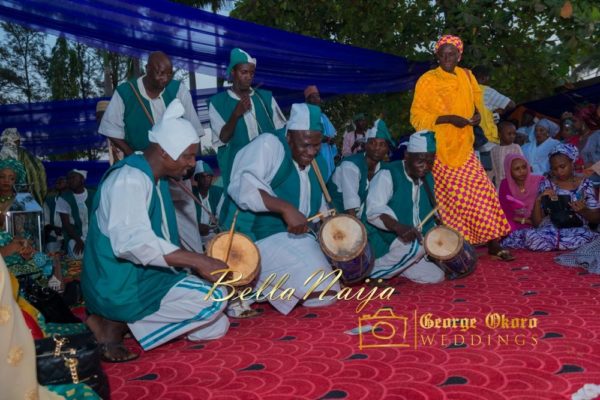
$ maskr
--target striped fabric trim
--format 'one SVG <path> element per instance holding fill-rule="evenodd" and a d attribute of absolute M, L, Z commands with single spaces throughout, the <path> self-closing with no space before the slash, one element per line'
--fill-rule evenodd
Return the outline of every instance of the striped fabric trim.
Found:
<path fill-rule="evenodd" d="M 386 275 L 391 272 L 393 272 L 402 267 L 408 262 L 415 256 L 417 252 L 419 247 L 416 240 L 411 243 L 411 247 L 408 252 L 402 257 L 398 263 L 387 269 L 379 271 L 371 275 L 371 278 L 380 278 Z"/>
<path fill-rule="evenodd" d="M 145 349 L 150 347 L 166 337 L 172 334 L 186 326 L 192 323 L 208 319 L 219 310 L 221 301 L 217 301 L 218 299 L 222 299 L 223 297 L 220 291 L 213 291 L 213 297 L 215 300 L 212 305 L 203 309 L 195 316 L 189 319 L 180 322 L 167 324 L 139 340 L 140 345 Z M 199 283 L 190 281 L 186 278 L 174 286 L 199 291 L 205 295 L 209 293 L 210 286 L 203 283 Z"/>

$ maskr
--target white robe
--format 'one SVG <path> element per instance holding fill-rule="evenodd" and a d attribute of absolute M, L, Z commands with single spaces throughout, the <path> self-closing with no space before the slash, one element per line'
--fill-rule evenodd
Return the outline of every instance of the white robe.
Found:
<path fill-rule="evenodd" d="M 338 190 L 342 195 L 343 203 L 345 210 L 352 209 L 359 209 L 357 213 L 359 219 L 364 211 L 364 204 L 362 204 L 359 195 L 359 189 L 361 174 L 357 165 L 349 161 L 343 161 L 334 171 L 332 178 L 333 183 L 337 186 Z M 377 163 L 375 170 L 375 174 L 380 170 L 381 163 Z M 367 176 L 367 190 L 368 190 L 370 183 Z"/>
<path fill-rule="evenodd" d="M 152 229 L 148 211 L 152 195 L 154 183 L 140 170 L 127 165 L 111 173 L 102 184 L 100 203 L 96 213 L 99 231 L 109 238 L 114 255 L 141 266 L 150 265 L 169 268 L 164 256 L 180 249 L 176 245 L 156 235 Z M 204 298 L 211 286 L 210 283 L 195 276 L 190 275 L 173 286 L 163 298 L 159 309 L 141 320 L 128 324 L 133 334 L 145 350 L 149 350 L 183 334 L 188 334 L 189 340 L 208 340 L 223 336 L 228 331 L 229 321 L 223 312 L 227 302 Z M 158 191 L 163 213 L 162 233 L 165 238 L 169 238 L 169 231 L 165 213 L 163 200 Z M 221 291 L 215 296 L 224 296 Z"/>
<path fill-rule="evenodd" d="M 444 280 L 444 272 L 433 263 L 427 260 L 423 246 L 416 240 L 410 243 L 405 243 L 397 238 L 392 242 L 388 253 L 376 259 L 370 277 L 376 279 L 380 278 L 387 279 L 400 274 L 412 281 L 419 283 L 436 283 Z M 388 204 L 393 195 L 393 180 L 389 170 L 382 170 L 372 179 L 366 202 L 366 215 L 369 222 L 379 228 L 388 231 L 380 217 L 383 213 L 394 219 L 399 220 Z M 418 185 L 412 185 L 413 220 L 413 226 L 418 226 L 420 222 L 419 215 L 419 200 L 422 183 L 420 180 Z M 407 178 L 412 182 L 411 178 L 404 172 Z"/>
<path fill-rule="evenodd" d="M 289 278 L 281 289 L 291 288 L 295 291 L 292 299 L 269 299 L 272 305 L 283 314 L 288 314 L 303 298 L 312 285 L 304 282 L 314 273 L 322 271 L 326 274 L 333 270 L 317 242 L 310 234 L 294 235 L 284 231 L 270 236 L 256 242 L 261 256 L 261 268 L 256 287 L 260 287 L 270 274 L 276 274 L 277 278 L 274 282 L 288 274 Z M 257 212 L 268 212 L 262 200 L 259 188 L 275 197 L 270 185 L 286 156 L 282 143 L 272 134 L 264 134 L 259 136 L 246 146 L 237 154 L 233 164 L 231 180 L 228 190 L 229 195 L 242 209 Z M 294 162 L 300 177 L 299 211 L 308 217 L 311 189 L 308 175 L 310 165 L 303 170 Z M 321 301 L 306 300 L 305 306 L 331 305 L 333 299 L 329 297 Z M 311 291 L 318 292 L 326 289 L 330 282 L 329 278 Z M 329 289 L 336 292 L 341 290 L 337 282 Z M 323 199 L 321 209 L 326 207 Z"/>

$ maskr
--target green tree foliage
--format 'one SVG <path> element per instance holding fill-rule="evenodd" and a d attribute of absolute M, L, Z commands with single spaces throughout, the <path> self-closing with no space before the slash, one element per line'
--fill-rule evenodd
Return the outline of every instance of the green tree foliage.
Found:
<path fill-rule="evenodd" d="M 47 47 L 45 41 L 45 35 L 14 24 L 2 22 L 0 25 L 4 31 L 4 37 L 1 43 L 2 55 L 0 61 L 1 79 L 5 80 L 6 85 L 0 86 L 0 98 L 7 102 L 24 101 L 31 102 L 46 99 L 47 95 L 43 77 L 45 76 L 48 64 Z"/>
<path fill-rule="evenodd" d="M 441 35 L 449 33 L 459 35 L 465 43 L 465 52 L 460 65 L 470 68 L 480 64 L 488 66 L 492 71 L 491 85 L 519 102 L 551 94 L 554 87 L 572 79 L 573 68 L 593 53 L 599 58 L 597 47 L 600 16 L 597 0 L 580 0 L 573 4 L 571 14 L 565 13 L 565 0 L 387 0 L 367 1 L 345 0 L 315 0 L 311 2 L 301 2 L 293 0 L 240 0 L 230 15 L 237 18 L 306 35 L 398 55 L 417 61 L 434 61 L 433 50 L 434 43 Z M 368 111 L 373 119 L 383 111 L 394 135 L 412 132 L 408 123 L 412 92 L 377 95 L 339 96 L 324 108 L 332 115 L 335 125 L 340 127 L 357 111 Z"/>
<path fill-rule="evenodd" d="M 78 97 L 79 93 L 78 71 L 79 67 L 76 52 L 69 45 L 67 41 L 64 37 L 60 37 L 52 49 L 49 65 L 47 72 L 47 79 L 51 94 L 51 100 L 73 99 Z"/>

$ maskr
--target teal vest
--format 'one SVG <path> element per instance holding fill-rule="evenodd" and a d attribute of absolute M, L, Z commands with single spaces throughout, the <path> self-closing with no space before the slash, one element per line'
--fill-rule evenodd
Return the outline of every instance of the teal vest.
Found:
<path fill-rule="evenodd" d="M 120 85 L 116 89 L 123 101 L 125 106 L 124 116 L 125 132 L 125 140 L 133 151 L 144 151 L 149 144 L 148 132 L 153 126 L 146 115 L 129 83 L 131 81 L 148 112 L 152 117 L 151 107 L 149 101 L 141 96 L 137 83 L 137 79 L 133 79 Z M 176 80 L 171 80 L 162 93 L 162 97 L 166 107 L 176 98 L 180 86 L 180 82 Z"/>
<path fill-rule="evenodd" d="M 406 176 L 404 172 L 404 166 L 402 161 L 395 161 L 382 166 L 380 170 L 389 170 L 391 175 L 393 184 L 393 195 L 387 205 L 393 210 L 400 224 L 410 226 L 414 226 L 413 220 L 412 183 Z M 367 229 L 369 237 L 369 243 L 377 259 L 386 254 L 389 250 L 390 245 L 397 236 L 395 233 L 380 229 L 371 224 L 367 224 Z M 421 185 L 419 196 L 419 216 L 422 221 L 433 208 L 426 191 L 425 187 Z M 430 172 L 424 177 L 433 193 L 434 187 L 433 179 Z M 435 225 L 433 219 L 430 219 L 423 228 L 423 235 Z"/>
<path fill-rule="evenodd" d="M 54 225 L 54 215 L 55 215 L 57 195 L 50 195 L 48 196 L 47 196 L 45 201 L 48 207 L 50 216 L 49 214 L 48 219 L 50 223 L 48 224 L 50 225 Z M 88 196 L 89 198 L 89 193 Z"/>
<path fill-rule="evenodd" d="M 209 200 L 210 211 L 218 218 L 216 214 L 217 207 L 223 192 L 222 188 L 213 185 L 209 188 L 208 192 Z M 196 213 L 198 222 L 200 223 L 201 216 L 202 212 L 202 208 L 199 204 L 195 203 L 196 209 Z M 202 200 L 199 192 L 197 187 L 195 185 L 192 189 L 195 196 L 200 200 Z"/>
<path fill-rule="evenodd" d="M 366 200 L 367 194 L 368 172 L 368 167 L 365 153 L 363 152 L 344 158 L 341 162 L 350 162 L 358 167 L 360 174 L 359 188 L 358 195 L 362 205 Z M 330 179 L 328 183 L 328 187 L 332 200 L 334 206 L 337 211 L 341 213 L 348 209 L 343 203 L 343 194 L 338 186 Z"/>
<path fill-rule="evenodd" d="M 137 265 L 115 256 L 109 238 L 102 234 L 98 226 L 96 211 L 99 205 L 103 181 L 114 171 L 126 165 L 139 169 L 144 172 L 154 184 L 154 178 L 150 166 L 142 155 L 134 154 L 115 164 L 104 175 L 93 205 L 87 243 L 85 247 L 81 283 L 86 306 L 90 312 L 112 320 L 127 322 L 137 321 L 158 310 L 163 297 L 174 285 L 187 275 L 183 272 L 174 273 L 170 268 Z M 175 213 L 166 179 L 161 179 L 159 184 L 168 223 L 171 243 L 179 245 Z M 157 236 L 164 238 L 161 230 L 162 222 L 162 210 L 155 185 L 154 187 L 148 213 L 152 229 Z"/>
<path fill-rule="evenodd" d="M 69 205 L 71 209 L 71 215 L 73 218 L 74 223 L 73 224 L 75 231 L 80 238 L 82 234 L 82 222 L 79 213 L 79 208 L 75 199 L 74 195 L 72 191 L 68 190 L 61 194 L 60 197 L 66 201 Z M 96 191 L 92 189 L 86 189 L 88 193 L 85 203 L 87 208 L 88 214 L 88 222 L 89 224 L 91 212 Z M 63 233 L 64 241 L 63 243 L 66 251 L 68 245 L 68 241 L 75 238 L 70 237 L 67 231 L 63 228 Z"/>
<path fill-rule="evenodd" d="M 223 146 L 219 147 L 217 153 L 217 159 L 223 182 L 223 187 L 227 189 L 231 173 L 231 169 L 235 156 L 240 149 L 249 143 L 248 129 L 242 116 L 238 120 L 231 140 Z M 255 89 L 251 99 L 256 115 L 259 134 L 267 132 L 272 133 L 276 132 L 273 120 L 272 95 L 270 91 Z M 229 120 L 233 112 L 239 101 L 231 97 L 226 90 L 211 97 L 209 101 L 225 122 Z"/>
<path fill-rule="evenodd" d="M 287 225 L 279 214 L 268 212 L 255 213 L 248 211 L 239 210 L 238 218 L 236 224 L 236 230 L 249 236 L 252 240 L 256 241 L 281 232 L 287 232 Z M 300 191 L 300 177 L 293 163 L 291 152 L 286 140 L 281 136 L 275 135 L 283 145 L 285 152 L 284 159 L 271 183 L 271 187 L 276 196 L 298 208 Z M 323 193 L 313 168 L 308 173 L 311 190 L 309 206 L 309 216 L 317 214 L 321 206 Z M 234 213 L 238 209 L 236 204 L 228 197 L 228 209 L 225 216 L 224 225 L 228 229 L 231 225 Z M 326 161 L 318 154 L 316 160 L 321 171 L 326 171 Z"/>

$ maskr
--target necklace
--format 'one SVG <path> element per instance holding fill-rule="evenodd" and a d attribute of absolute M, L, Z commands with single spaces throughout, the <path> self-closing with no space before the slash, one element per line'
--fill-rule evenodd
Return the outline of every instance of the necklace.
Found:
<path fill-rule="evenodd" d="M 4 196 L 0 196 L 0 203 L 4 203 L 8 201 L 13 199 L 14 198 L 14 194 L 9 194 L 11 195 Z"/>

